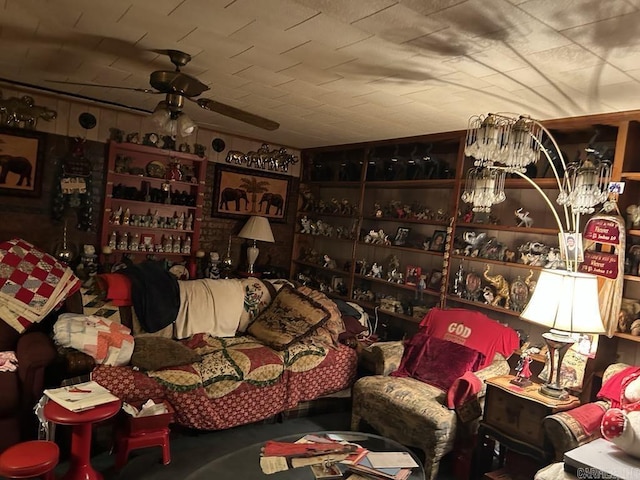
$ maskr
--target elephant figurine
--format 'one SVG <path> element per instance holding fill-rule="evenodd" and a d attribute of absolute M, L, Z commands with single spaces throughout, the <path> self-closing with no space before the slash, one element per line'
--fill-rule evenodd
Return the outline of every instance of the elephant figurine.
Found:
<path fill-rule="evenodd" d="M 26 186 L 31 188 L 31 175 L 33 166 L 27 158 L 18 156 L 4 155 L 0 155 L 0 184 L 5 184 L 6 182 L 8 173 L 10 172 L 20 175 L 16 185 L 21 187 L 26 179 Z"/>
<path fill-rule="evenodd" d="M 502 275 L 489 276 L 488 274 L 490 270 L 490 265 L 487 264 L 483 276 L 486 281 L 495 288 L 496 291 L 493 299 L 490 305 L 496 306 L 500 306 L 500 302 L 504 302 L 503 308 L 510 309 L 510 285 Z"/>
<path fill-rule="evenodd" d="M 264 193 L 261 198 L 258 211 L 262 211 L 262 207 L 265 202 L 266 204 L 265 213 L 268 215 L 272 206 L 275 207 L 275 215 L 283 215 L 284 199 L 280 194 Z"/>
<path fill-rule="evenodd" d="M 244 189 L 227 187 L 221 193 L 220 198 L 219 209 L 229 210 L 229 202 L 235 202 L 235 210 L 236 212 L 240 211 L 240 201 L 243 200 L 245 201 L 245 210 L 248 210 L 248 200 L 247 193 Z"/>
<path fill-rule="evenodd" d="M 35 129 L 38 119 L 42 119 L 48 121 L 55 119 L 57 115 L 57 112 L 46 107 L 40 106 L 36 106 L 33 97 L 26 95 L 19 98 L 14 96 L 3 100 L 0 95 L 0 119 L 3 124 L 12 127 L 23 127 L 29 129 Z"/>

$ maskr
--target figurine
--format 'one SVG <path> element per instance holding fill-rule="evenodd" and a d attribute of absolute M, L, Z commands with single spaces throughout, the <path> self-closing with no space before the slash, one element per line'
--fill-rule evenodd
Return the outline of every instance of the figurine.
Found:
<path fill-rule="evenodd" d="M 522 207 L 521 207 L 514 212 L 516 217 L 519 221 L 517 225 L 517 227 L 524 227 L 529 228 L 533 226 L 533 219 L 529 216 L 529 212 L 528 211 L 524 212 Z"/>
<path fill-rule="evenodd" d="M 324 268 L 337 269 L 337 266 L 336 261 L 330 258 L 326 253 L 323 257 L 323 266 Z"/>
<path fill-rule="evenodd" d="M 420 300 L 424 300 L 424 291 L 426 288 L 426 275 L 422 274 L 421 273 L 419 281 L 417 285 L 416 294 L 416 301 L 418 298 L 418 294 Z"/>
<path fill-rule="evenodd" d="M 377 278 L 381 278 L 382 272 L 382 266 L 380 266 L 375 262 L 374 262 L 371 267 L 371 271 L 370 273 L 372 277 Z"/>
<path fill-rule="evenodd" d="M 515 368 L 516 370 L 516 377 L 509 382 L 518 386 L 523 387 L 530 385 L 532 382 L 530 379 L 532 373 L 530 369 L 530 365 L 532 361 L 532 359 L 529 354 L 525 352 L 522 355 Z"/>
<path fill-rule="evenodd" d="M 487 263 L 483 276 L 486 281 L 496 289 L 495 297 L 490 305 L 499 306 L 503 302 L 503 307 L 509 310 L 510 294 L 510 288 L 509 284 L 503 276 L 499 275 L 489 276 L 490 265 Z"/>
<path fill-rule="evenodd" d="M 301 233 L 308 234 L 312 233 L 311 232 L 311 221 L 306 217 L 308 216 L 303 216 L 300 221 L 302 226 L 302 227 Z"/>
<path fill-rule="evenodd" d="M 114 225 L 120 225 L 121 223 L 121 217 L 123 213 L 123 210 L 121 206 L 114 212 L 113 213 L 111 219 L 111 223 Z"/>
<path fill-rule="evenodd" d="M 210 279 L 220 279 L 221 274 L 219 265 L 220 263 L 220 258 L 218 252 L 210 252 L 209 259 L 209 264 L 206 275 Z"/>

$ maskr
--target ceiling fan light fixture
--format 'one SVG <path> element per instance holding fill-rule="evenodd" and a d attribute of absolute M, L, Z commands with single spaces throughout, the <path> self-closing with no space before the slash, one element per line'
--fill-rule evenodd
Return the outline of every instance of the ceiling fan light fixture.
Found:
<path fill-rule="evenodd" d="M 185 137 L 190 135 L 194 133 L 197 128 L 197 126 L 193 120 L 184 113 L 181 113 L 177 120 L 177 131 L 180 136 Z"/>

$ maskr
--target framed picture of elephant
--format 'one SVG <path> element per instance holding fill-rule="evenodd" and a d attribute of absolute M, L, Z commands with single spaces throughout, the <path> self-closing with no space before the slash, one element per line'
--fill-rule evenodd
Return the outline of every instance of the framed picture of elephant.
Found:
<path fill-rule="evenodd" d="M 216 163 L 214 180 L 212 208 L 212 216 L 235 218 L 257 215 L 266 217 L 273 221 L 285 221 L 288 198 L 289 194 L 291 177 L 284 175 L 279 175 L 266 172 L 246 169 L 219 164 Z"/>
<path fill-rule="evenodd" d="M 35 131 L 10 128 L 0 128 L 0 195 L 39 197 L 41 193 L 42 177 L 42 169 L 45 147 L 45 134 Z"/>

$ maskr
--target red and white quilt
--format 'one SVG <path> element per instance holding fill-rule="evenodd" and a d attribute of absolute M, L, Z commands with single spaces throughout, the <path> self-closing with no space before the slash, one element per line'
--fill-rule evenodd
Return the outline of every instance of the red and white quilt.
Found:
<path fill-rule="evenodd" d="M 81 283 L 69 267 L 22 239 L 13 239 L 0 243 L 0 317 L 20 333 L 33 323 L 39 322 L 58 306 L 70 295 L 80 288 Z"/>

